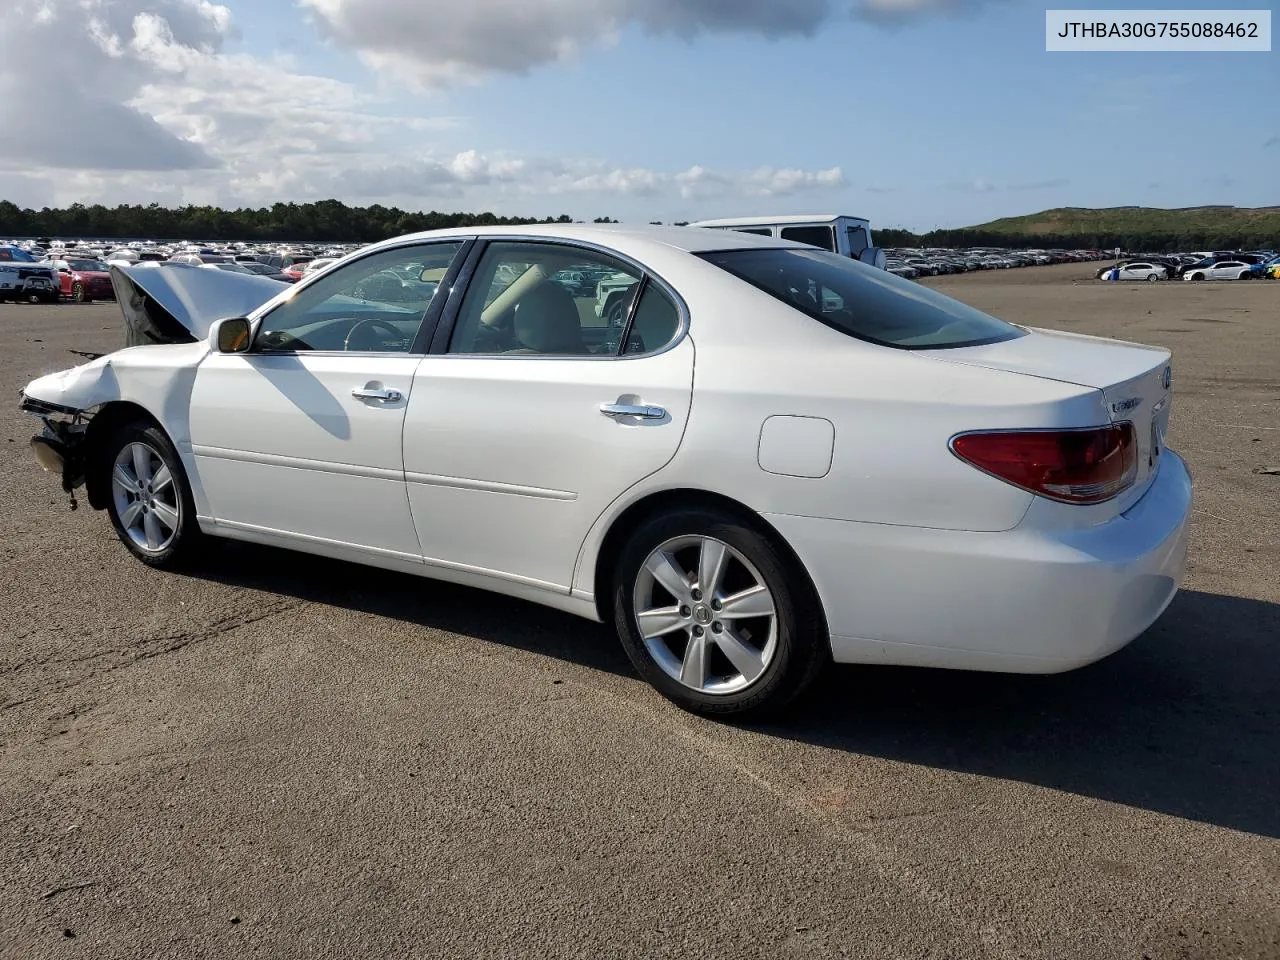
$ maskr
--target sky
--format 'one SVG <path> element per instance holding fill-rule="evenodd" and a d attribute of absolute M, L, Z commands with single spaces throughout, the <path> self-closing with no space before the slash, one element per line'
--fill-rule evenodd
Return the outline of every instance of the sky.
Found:
<path fill-rule="evenodd" d="M 866 216 L 877 226 L 923 230 L 967 225 L 1059 206 L 1280 204 L 1280 53 L 1046 53 L 1045 6 L 1014 0 L 21 0 L 9 3 L 0 24 L 0 198 L 25 206 L 63 206 L 74 202 L 247 205 L 335 198 L 351 204 L 524 215 L 668 222 L 721 216 L 827 212 Z M 1091 9 L 1133 6 L 1092 2 Z M 1197 6 L 1236 9 L 1241 2 Z"/>

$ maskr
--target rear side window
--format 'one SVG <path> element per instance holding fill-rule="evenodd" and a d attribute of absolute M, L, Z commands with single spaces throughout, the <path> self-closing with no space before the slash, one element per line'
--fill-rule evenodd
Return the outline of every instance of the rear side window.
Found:
<path fill-rule="evenodd" d="M 781 230 L 780 235 L 782 239 L 788 240 L 822 248 L 829 251 L 835 251 L 833 228 L 825 226 L 804 226 L 802 227 L 786 227 Z"/>
<path fill-rule="evenodd" d="M 632 354 L 655 351 L 669 344 L 675 337 L 679 329 L 680 323 L 677 307 L 668 295 L 650 281 L 645 285 L 631 321 L 623 353 Z"/>
<path fill-rule="evenodd" d="M 964 347 L 1009 340 L 1025 335 L 1022 330 L 924 286 L 845 257 L 823 251 L 794 249 L 755 249 L 703 253 L 700 257 L 830 327 L 862 340 L 902 349 L 930 349 Z"/>

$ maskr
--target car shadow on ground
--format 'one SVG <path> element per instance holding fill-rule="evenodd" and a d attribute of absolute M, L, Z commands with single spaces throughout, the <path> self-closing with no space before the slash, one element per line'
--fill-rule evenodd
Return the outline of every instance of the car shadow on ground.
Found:
<path fill-rule="evenodd" d="M 1266 836 L 1280 835 L 1280 604 L 1184 590 L 1154 628 L 1129 647 L 1091 667 L 1055 676 L 1020 676 L 906 668 L 843 666 L 835 667 L 785 720 L 749 727 L 759 733 L 858 754 L 1028 783 Z M 605 628 L 537 605 L 426 579 L 247 544 L 227 544 L 190 572 L 201 578 L 367 612 L 533 652 L 614 674 L 635 675 L 623 651 Z"/>
<path fill-rule="evenodd" d="M 616 675 L 636 676 L 622 648 L 604 626 L 531 603 L 446 582 L 313 555 L 242 542 L 226 541 L 215 544 L 206 556 L 187 566 L 182 573 L 229 586 L 263 591 L 395 619 L 544 655 Z"/>
<path fill-rule="evenodd" d="M 814 692 L 807 705 L 787 723 L 758 728 L 773 735 L 842 750 L 950 770 L 1025 782 L 1261 835 L 1280 838 L 1280 604 L 1184 590 L 1157 624 L 1130 646 L 1095 665 L 1055 676 L 1023 676 L 898 668 L 837 668 Z"/>

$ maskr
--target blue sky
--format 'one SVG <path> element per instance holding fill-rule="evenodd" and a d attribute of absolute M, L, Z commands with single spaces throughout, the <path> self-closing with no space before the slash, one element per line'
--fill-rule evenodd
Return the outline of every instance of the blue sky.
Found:
<path fill-rule="evenodd" d="M 172 175 L 138 174 L 120 160 L 98 171 L 92 141 L 23 160 L 18 147 L 0 156 L 31 203 L 88 199 L 257 204 L 333 195 L 352 203 L 387 202 L 407 207 L 667 220 L 766 212 L 834 211 L 866 215 L 879 225 L 924 229 L 965 224 L 1057 206 L 1274 204 L 1280 159 L 1280 66 L 1276 54 L 1046 53 L 1043 5 L 1011 1 L 862 0 L 855 17 L 844 0 L 640 0 L 471 0 L 472 15 L 432 0 L 224 0 L 225 13 L 212 18 L 196 0 L 116 0 L 134 15 L 116 20 L 121 48 L 138 63 L 120 84 L 124 104 L 203 156 L 197 163 L 175 149 Z"/>

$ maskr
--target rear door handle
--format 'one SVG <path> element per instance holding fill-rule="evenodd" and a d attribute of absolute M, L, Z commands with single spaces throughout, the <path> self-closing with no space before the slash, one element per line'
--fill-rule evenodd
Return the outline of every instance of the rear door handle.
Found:
<path fill-rule="evenodd" d="M 639 404 L 605 403 L 600 406 L 600 412 L 604 415 L 611 418 L 633 418 L 649 420 L 661 420 L 667 416 L 667 411 L 659 406 Z"/>
<path fill-rule="evenodd" d="M 355 388 L 350 393 L 355 398 L 365 400 L 376 400 L 386 402 L 400 402 L 403 398 L 402 393 L 393 389 L 375 388 L 367 387 Z"/>

